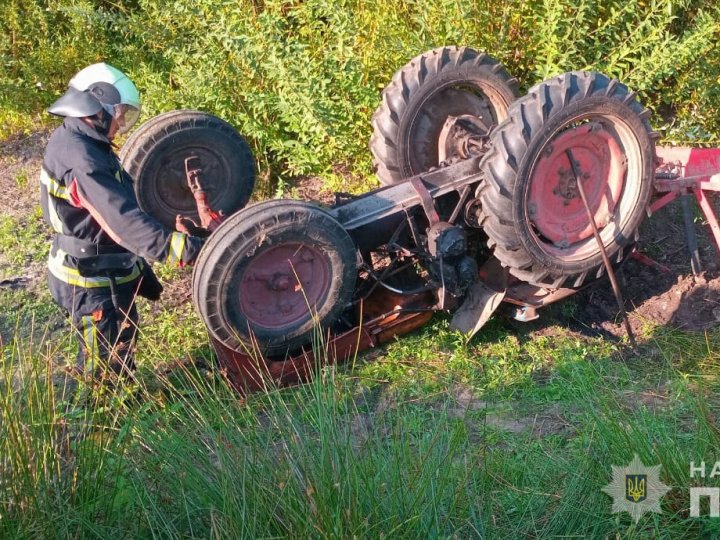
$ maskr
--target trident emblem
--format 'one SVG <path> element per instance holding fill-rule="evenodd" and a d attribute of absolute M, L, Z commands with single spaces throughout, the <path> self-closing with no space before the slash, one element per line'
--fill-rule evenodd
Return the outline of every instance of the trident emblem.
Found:
<path fill-rule="evenodd" d="M 636 503 L 643 501 L 647 498 L 647 475 L 641 474 L 628 474 L 626 477 L 626 491 L 625 496 L 628 501 Z"/>
<path fill-rule="evenodd" d="M 636 453 L 630 464 L 624 467 L 612 465 L 613 481 L 601 489 L 613 498 L 612 512 L 628 512 L 637 524 L 644 513 L 649 512 L 661 513 L 660 500 L 671 488 L 663 483 L 659 478 L 661 465 L 645 466 Z"/>

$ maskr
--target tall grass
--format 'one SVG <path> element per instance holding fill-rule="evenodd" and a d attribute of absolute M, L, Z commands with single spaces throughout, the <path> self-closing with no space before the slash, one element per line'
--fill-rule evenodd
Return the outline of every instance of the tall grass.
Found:
<path fill-rule="evenodd" d="M 670 360 L 644 373 L 610 358 L 588 357 L 565 350 L 553 377 L 542 385 L 564 391 L 530 392 L 528 401 L 510 401 L 519 416 L 525 408 L 531 411 L 526 429 L 507 431 L 491 392 L 481 407 L 464 408 L 449 394 L 406 399 L 392 389 L 325 368 L 308 384 L 292 389 L 273 389 L 241 398 L 220 374 L 183 363 L 167 373 L 145 374 L 137 384 L 91 393 L 86 401 L 74 405 L 66 400 L 68 379 L 53 367 L 62 351 L 18 342 L 3 347 L 0 411 L 0 538 L 181 538 L 310 538 L 499 538 L 575 536 L 603 538 L 607 536 L 689 538 L 718 529 L 711 519 L 692 519 L 687 516 L 690 461 L 712 460 L 720 442 L 712 395 L 681 376 Z M 646 516 L 636 526 L 627 515 L 610 515 L 610 499 L 599 489 L 610 482 L 610 465 L 626 465 L 636 452 L 647 465 L 663 464 L 662 479 L 674 489 L 663 500 L 663 514 Z M 564 409 L 566 430 L 544 432 L 536 424 L 549 395 Z M 659 373 L 670 374 L 658 409 L 643 403 L 640 389 L 654 382 L 633 380 Z"/>
<path fill-rule="evenodd" d="M 18 341 L 3 348 L 0 407 L 0 530 L 5 532 L 4 537 L 70 537 L 77 530 L 93 531 L 100 537 L 105 529 L 103 516 L 120 516 L 116 498 L 124 442 L 122 409 L 104 409 L 96 399 L 88 403 L 89 407 L 69 410 L 66 398 L 70 393 L 73 380 L 52 377 L 52 357 L 59 351 Z"/>
<path fill-rule="evenodd" d="M 222 377 L 185 366 L 157 379 L 151 387 L 141 382 L 130 396 L 124 388 L 96 393 L 81 406 L 58 399 L 67 380 L 53 371 L 50 358 L 17 344 L 4 348 L 2 401 L 0 407 L 0 536 L 5 537 L 260 537 L 391 537 L 447 536 L 459 531 L 472 536 L 472 514 L 479 504 L 470 494 L 480 472 L 474 466 L 480 450 L 470 445 L 462 427 L 449 421 L 444 409 L 421 415 L 402 403 L 380 415 L 359 409 L 348 385 L 337 381 L 332 370 L 295 390 L 271 390 L 242 400 Z"/>

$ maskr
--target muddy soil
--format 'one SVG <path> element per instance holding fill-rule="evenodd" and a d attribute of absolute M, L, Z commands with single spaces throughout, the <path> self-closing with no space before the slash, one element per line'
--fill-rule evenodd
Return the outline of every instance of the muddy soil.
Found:
<path fill-rule="evenodd" d="M 619 274 L 623 295 L 632 326 L 639 333 L 650 325 L 671 326 L 687 330 L 702 331 L 720 324 L 720 264 L 709 229 L 698 209 L 694 209 L 703 274 L 692 276 L 680 204 L 673 202 L 645 221 L 641 228 L 638 251 L 657 263 L 649 265 L 634 259 L 627 260 Z M 0 143 L 0 204 L 3 216 L 24 216 L 38 205 L 38 173 L 49 132 L 37 132 Z M 607 279 L 602 279 L 566 302 L 547 309 L 547 314 L 576 331 L 587 331 L 622 336 L 625 332 L 614 295 Z M 314 177 L 299 182 L 295 189 L 302 198 L 330 204 L 334 198 L 323 190 L 322 182 Z M 189 277 L 166 285 L 162 306 L 171 307 L 190 300 Z M 29 268 L 13 269 L 10 274 L 29 278 L 27 286 L 43 286 L 45 269 L 40 264 Z M 542 333 L 545 317 L 541 316 L 540 321 L 531 324 L 529 329 Z M 0 252 L 0 267 L 7 263 Z"/>
<path fill-rule="evenodd" d="M 700 217 L 700 211 L 696 210 L 695 231 L 698 239 L 699 251 L 702 273 L 693 276 L 680 203 L 673 202 L 645 221 L 641 227 L 638 253 L 648 258 L 644 262 L 632 256 L 621 268 L 618 274 L 619 283 L 631 325 L 636 334 L 642 334 L 643 330 L 653 326 L 668 326 L 691 331 L 704 331 L 720 324 L 720 277 L 717 251 L 709 228 Z M 582 292 L 575 298 L 577 309 L 572 318 L 590 327 L 615 335 L 625 335 L 625 330 L 609 280 L 604 279 Z"/>

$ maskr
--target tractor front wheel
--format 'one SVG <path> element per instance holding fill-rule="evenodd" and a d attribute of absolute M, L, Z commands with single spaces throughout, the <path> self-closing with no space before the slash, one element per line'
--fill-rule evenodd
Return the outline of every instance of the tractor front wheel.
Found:
<path fill-rule="evenodd" d="M 123 166 L 134 180 L 137 199 L 141 208 L 169 228 L 174 229 L 176 214 L 198 218 L 196 202 L 186 180 L 185 159 L 192 156 L 197 157 L 202 170 L 201 179 L 210 206 L 216 210 L 221 210 L 227 215 L 232 214 L 247 204 L 255 185 L 255 163 L 250 149 L 245 141 L 231 125 L 219 118 L 204 112 L 188 110 L 177 110 L 158 115 L 140 126 L 126 141 L 120 155 Z"/>
<path fill-rule="evenodd" d="M 292 352 L 311 342 L 314 331 L 332 325 L 348 305 L 354 292 L 357 274 L 355 246 L 347 231 L 327 212 L 309 203 L 297 201 L 277 200 L 250 206 L 225 221 L 214 233 L 202 251 L 193 274 L 193 295 L 197 309 L 211 334 L 233 350 L 251 350 L 257 343 L 261 353 L 271 357 Z"/>

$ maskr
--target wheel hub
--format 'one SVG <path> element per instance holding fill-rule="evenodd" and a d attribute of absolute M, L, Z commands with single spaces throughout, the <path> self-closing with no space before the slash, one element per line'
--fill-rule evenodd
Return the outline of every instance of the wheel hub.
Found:
<path fill-rule="evenodd" d="M 564 131 L 546 144 L 531 174 L 528 197 L 528 216 L 537 233 L 556 247 L 565 249 L 592 236 L 592 229 L 587 217 L 587 213 L 579 194 L 577 182 L 582 181 L 591 211 L 598 227 L 602 228 L 610 222 L 622 194 L 627 168 L 626 158 L 613 133 L 599 122 L 591 122 Z M 575 162 L 575 172 L 568 156 L 568 149 L 572 152 Z"/>
<path fill-rule="evenodd" d="M 422 111 L 418 114 L 409 130 L 409 144 L 407 150 L 407 157 L 409 169 L 404 173 L 408 176 L 424 172 L 436 166 L 443 160 L 438 159 L 438 145 L 440 138 L 440 134 L 446 121 L 449 117 L 470 116 L 482 119 L 487 124 L 493 124 L 491 109 L 486 97 L 463 88 L 450 87 L 439 92 L 424 104 Z"/>
<path fill-rule="evenodd" d="M 481 155 L 485 150 L 485 145 L 490 129 L 482 118 L 472 115 L 448 116 L 438 139 L 438 159 L 440 163 L 451 162 L 468 158 L 472 155 Z"/>
<path fill-rule="evenodd" d="M 562 168 L 558 169 L 558 185 L 553 190 L 553 194 L 563 198 L 562 202 L 564 206 L 568 206 L 574 198 L 579 198 L 579 193 L 578 182 L 573 171 L 570 167 L 566 169 Z M 582 179 L 585 180 L 590 177 L 588 173 L 583 173 Z"/>
<path fill-rule="evenodd" d="M 188 186 L 185 168 L 185 159 L 192 154 L 197 157 L 198 167 L 203 170 L 202 185 L 212 206 L 216 205 L 221 202 L 226 193 L 226 187 L 223 181 L 227 176 L 228 167 L 223 158 L 211 150 L 197 147 L 191 148 L 181 148 L 170 151 L 160 169 L 158 181 L 156 185 L 158 199 L 167 208 L 176 213 L 185 214 L 195 212 L 196 208 L 194 197 Z"/>
<path fill-rule="evenodd" d="M 255 254 L 249 261 L 238 287 L 239 304 L 243 313 L 251 323 L 263 328 L 281 328 L 295 323 L 311 316 L 322 301 L 331 284 L 331 272 L 325 255 L 318 247 L 297 243 L 288 243 L 269 247 L 263 251 Z"/>
<path fill-rule="evenodd" d="M 285 274 L 276 274 L 273 278 L 270 284 L 270 288 L 275 291 L 285 291 L 289 289 L 290 281 L 290 276 Z"/>

